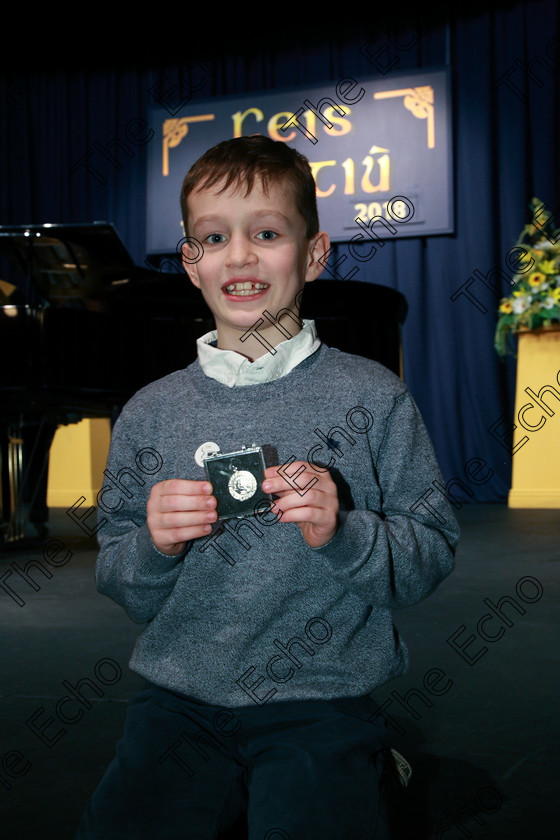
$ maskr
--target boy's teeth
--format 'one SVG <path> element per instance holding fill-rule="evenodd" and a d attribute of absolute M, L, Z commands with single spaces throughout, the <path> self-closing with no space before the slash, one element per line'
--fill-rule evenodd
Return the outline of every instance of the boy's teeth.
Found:
<path fill-rule="evenodd" d="M 243 296 L 254 294 L 263 289 L 267 288 L 267 284 L 253 283 L 249 281 L 244 282 L 239 282 L 231 284 L 226 287 L 227 292 Z"/>

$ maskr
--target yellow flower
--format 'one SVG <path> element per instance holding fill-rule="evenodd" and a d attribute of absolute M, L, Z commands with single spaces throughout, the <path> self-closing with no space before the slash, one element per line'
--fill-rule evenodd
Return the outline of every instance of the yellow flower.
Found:
<path fill-rule="evenodd" d="M 499 311 L 505 314 L 510 314 L 512 311 L 512 305 L 511 301 L 507 300 L 506 300 L 499 306 Z"/>
<path fill-rule="evenodd" d="M 513 296 L 517 298 L 518 297 L 524 296 L 526 293 L 526 291 L 522 289 L 521 290 L 517 290 L 513 292 Z"/>
<path fill-rule="evenodd" d="M 529 276 L 528 281 L 529 286 L 536 288 L 542 284 L 546 279 L 545 275 L 541 272 L 535 272 Z"/>
<path fill-rule="evenodd" d="M 523 253 L 518 256 L 518 261 L 520 268 L 528 264 L 532 261 L 534 262 L 533 258 L 530 252 L 523 248 Z"/>
<path fill-rule="evenodd" d="M 543 260 L 540 264 L 540 270 L 546 274 L 555 274 L 556 272 L 554 260 Z"/>
<path fill-rule="evenodd" d="M 558 287 L 551 291 L 550 296 L 554 299 L 557 304 L 560 304 L 560 287 Z"/>

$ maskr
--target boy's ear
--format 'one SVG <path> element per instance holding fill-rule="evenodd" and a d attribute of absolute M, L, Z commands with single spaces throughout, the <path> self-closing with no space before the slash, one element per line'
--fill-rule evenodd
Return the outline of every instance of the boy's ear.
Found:
<path fill-rule="evenodd" d="M 198 274 L 197 263 L 198 262 L 193 260 L 192 246 L 188 241 L 183 243 L 181 247 L 182 259 L 182 263 L 183 267 L 194 286 L 200 290 L 201 286 Z"/>
<path fill-rule="evenodd" d="M 315 280 L 325 269 L 324 265 L 320 262 L 330 250 L 330 238 L 326 232 L 321 231 L 312 238 L 309 244 L 309 256 L 305 280 L 308 282 Z"/>

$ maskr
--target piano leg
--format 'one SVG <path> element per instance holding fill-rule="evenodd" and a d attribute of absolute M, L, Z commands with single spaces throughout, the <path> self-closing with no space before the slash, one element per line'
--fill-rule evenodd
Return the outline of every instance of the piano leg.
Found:
<path fill-rule="evenodd" d="M 43 421 L 38 422 L 22 422 L 15 426 L 11 425 L 6 428 L 0 448 L 0 522 L 2 530 L 1 538 L 3 543 L 15 546 L 25 538 L 26 526 L 28 522 L 32 523 L 38 536 L 43 537 L 48 533 L 48 508 L 46 502 L 47 491 L 49 451 L 57 425 Z"/>
<path fill-rule="evenodd" d="M 1 464 L 2 480 L 0 484 L 1 493 L 0 498 L 0 520 L 2 524 L 2 534 L 3 542 L 9 543 L 23 538 L 25 529 L 22 507 L 18 503 L 23 473 L 23 439 L 12 426 L 7 428 L 6 436 L 3 442 L 1 454 Z"/>
<path fill-rule="evenodd" d="M 9 542 L 23 538 L 25 534 L 25 520 L 23 508 L 20 501 L 23 475 L 23 437 L 12 432 L 8 435 L 8 471 L 11 513 L 7 536 Z"/>
<path fill-rule="evenodd" d="M 48 422 L 43 418 L 38 428 L 30 426 L 24 429 L 24 464 L 27 451 L 29 453 L 28 462 L 25 467 L 25 472 L 23 490 L 23 499 L 29 506 L 28 519 L 34 526 L 39 536 L 46 536 L 48 529 L 47 525 L 49 514 L 47 503 L 49 453 L 57 427 L 56 423 Z"/>

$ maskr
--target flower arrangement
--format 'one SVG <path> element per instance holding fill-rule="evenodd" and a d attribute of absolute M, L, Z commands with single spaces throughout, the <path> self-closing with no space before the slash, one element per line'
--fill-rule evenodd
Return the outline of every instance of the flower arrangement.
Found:
<path fill-rule="evenodd" d="M 507 339 L 523 329 L 533 330 L 560 322 L 560 229 L 553 231 L 551 215 L 542 202 L 533 197 L 531 204 L 533 219 L 539 218 L 538 226 L 533 222 L 525 226 L 516 244 L 525 252 L 517 261 L 519 268 L 518 272 L 512 279 L 515 289 L 511 296 L 502 298 L 499 305 L 494 345 L 499 355 L 514 354 Z M 542 230 L 546 228 L 546 238 Z"/>

